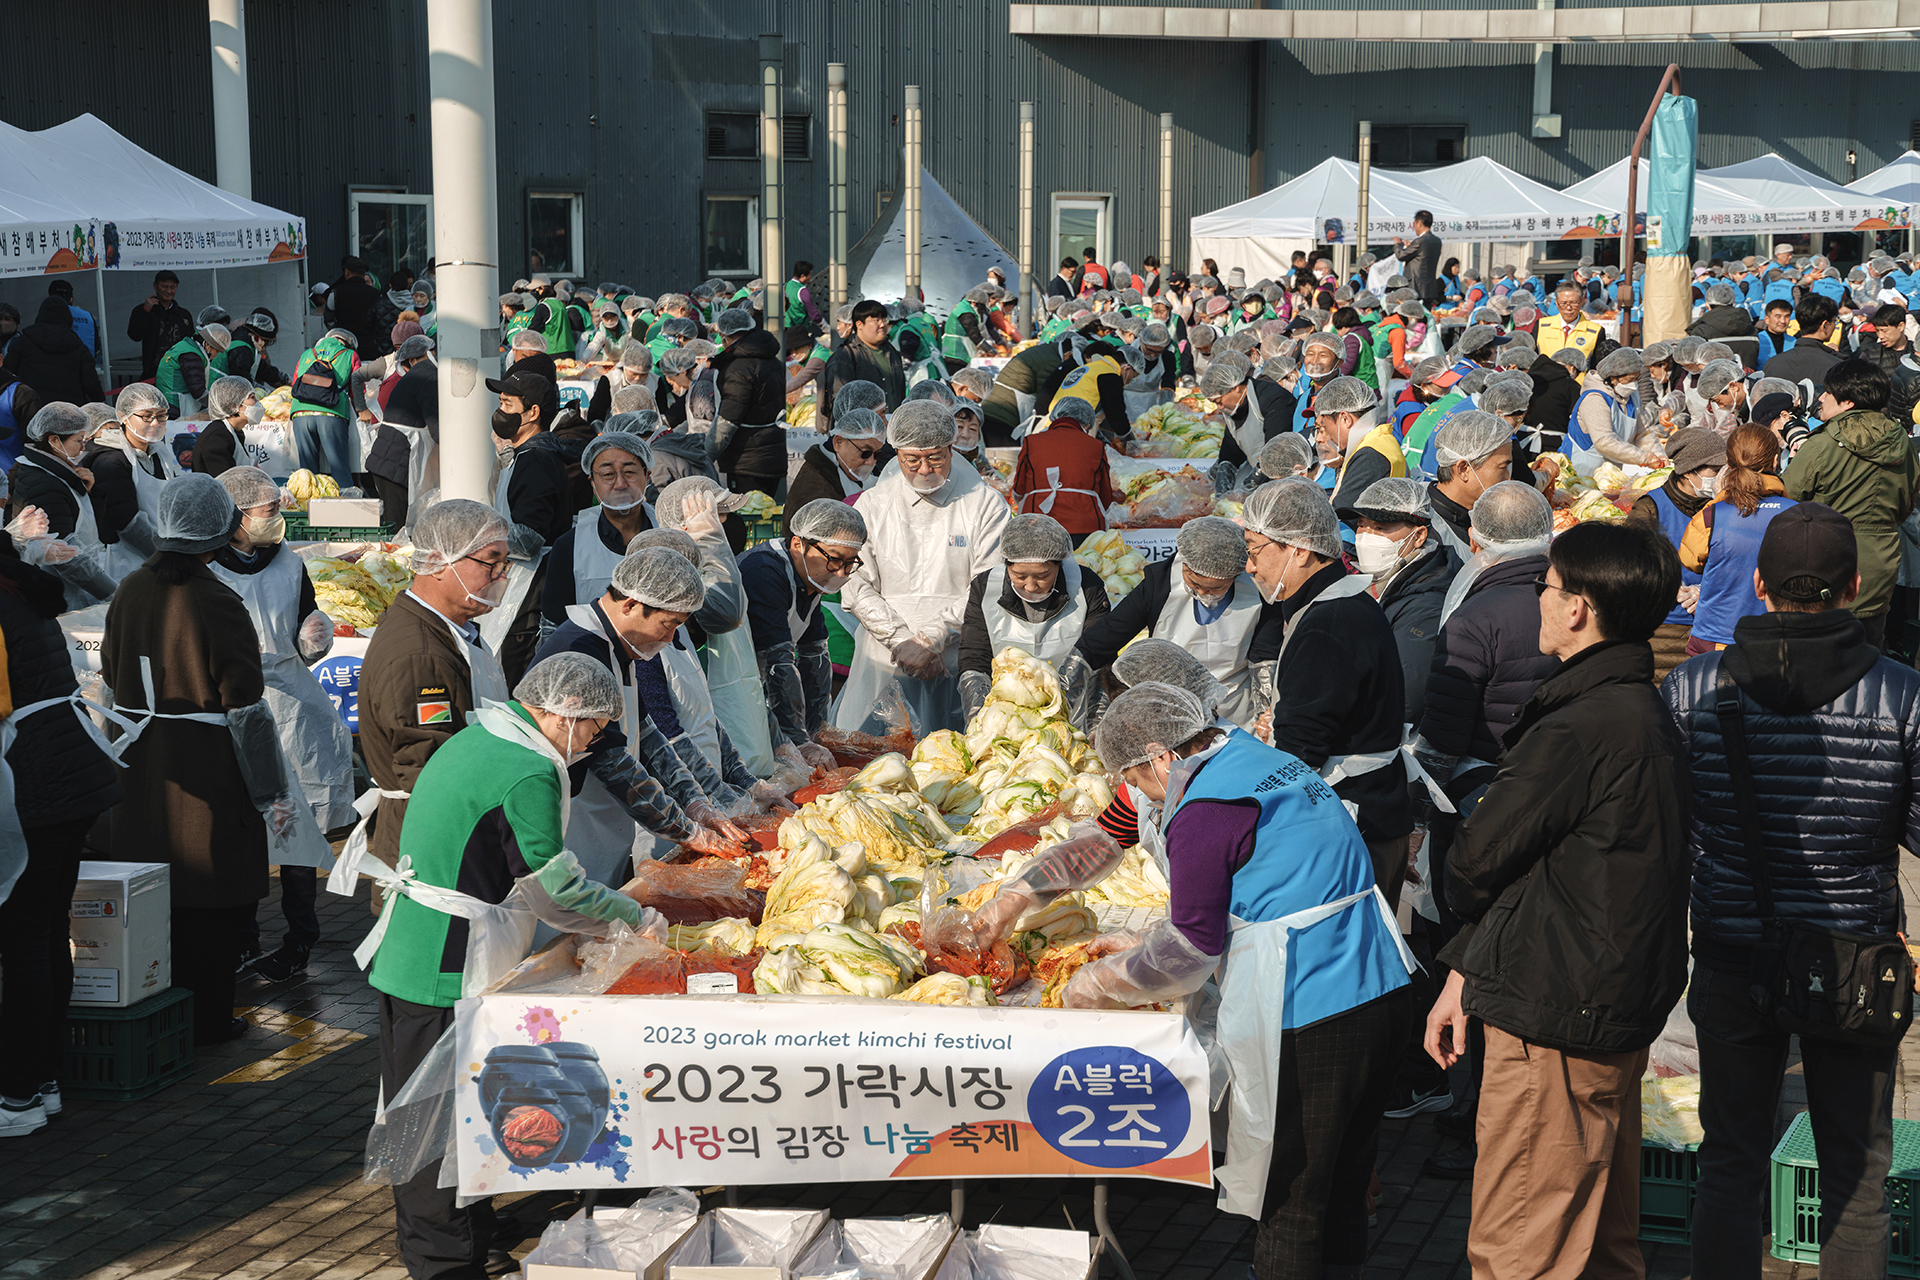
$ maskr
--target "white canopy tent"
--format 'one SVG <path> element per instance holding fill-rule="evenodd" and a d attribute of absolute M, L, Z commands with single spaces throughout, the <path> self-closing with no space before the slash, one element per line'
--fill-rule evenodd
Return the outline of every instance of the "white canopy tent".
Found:
<path fill-rule="evenodd" d="M 1911 205 L 1920 202 L 1920 151 L 1909 150 L 1895 160 L 1847 185 L 1848 190 L 1878 201 Z"/>
<path fill-rule="evenodd" d="M 966 291 L 987 281 L 988 268 L 1000 267 L 1011 289 L 1018 283 L 1018 264 L 940 186 L 923 167 L 921 174 L 921 291 L 925 308 L 943 316 L 961 301 Z M 891 303 L 904 296 L 905 264 L 905 211 L 903 199 L 896 194 L 883 220 L 886 230 L 875 239 L 872 231 L 849 255 L 857 269 L 848 273 L 858 281 L 857 297 Z"/>
<path fill-rule="evenodd" d="M 1875 230 L 1909 225 L 1906 203 L 1882 200 L 1831 182 L 1770 153 L 1744 163 L 1696 172 L 1692 236 L 1728 236 L 1774 232 Z M 1568 188 L 1566 193 L 1585 199 L 1619 201 L 1623 195 L 1627 160 L 1623 160 Z M 1635 209 L 1645 211 L 1648 162 L 1641 160 Z"/>
<path fill-rule="evenodd" d="M 1487 157 L 1478 157 L 1452 165 L 1397 176 L 1415 181 L 1435 191 L 1469 215 L 1469 226 L 1435 227 L 1446 240 L 1506 239 L 1527 241 L 1617 235 L 1623 218 L 1624 190 L 1612 200 L 1583 198 L 1531 180 Z M 1502 230 L 1498 237 L 1472 234 L 1481 227 Z"/>
<path fill-rule="evenodd" d="M 152 273 L 167 268 L 181 275 L 180 304 L 192 311 L 217 300 L 237 315 L 263 305 L 275 311 L 282 335 L 300 343 L 304 310 L 305 227 L 303 218 L 228 193 L 146 153 L 90 114 L 42 131 L 26 131 L 0 122 L 0 300 L 12 302 L 30 325 L 46 289 L 35 277 L 84 271 L 94 274 L 94 290 L 76 289 L 76 302 L 98 312 L 103 364 L 116 344 L 126 353 L 126 317 L 152 293 Z M 277 363 L 290 363 L 292 357 L 283 350 Z"/>

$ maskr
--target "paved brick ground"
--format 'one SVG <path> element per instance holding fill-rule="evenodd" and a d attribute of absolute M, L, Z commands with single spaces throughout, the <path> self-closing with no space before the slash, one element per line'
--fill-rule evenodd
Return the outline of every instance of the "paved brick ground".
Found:
<path fill-rule="evenodd" d="M 201 1051 L 191 1077 L 138 1104 L 69 1101 L 67 1114 L 36 1135 L 8 1142 L 0 1166 L 0 1280 L 29 1276 L 95 1280 L 232 1277 L 295 1280 L 403 1280 L 395 1255 L 389 1192 L 358 1180 L 376 1080 L 377 1022 L 374 999 L 349 954 L 370 923 L 364 900 L 348 903 L 322 894 L 323 941 L 306 980 L 277 987 L 244 983 L 239 1000 L 253 1028 L 240 1042 Z M 1421 1177 L 1420 1163 L 1443 1143 L 1426 1117 L 1385 1123 L 1381 1163 L 1383 1193 L 1366 1280 L 1464 1278 L 1470 1184 Z M 1215 1214 L 1208 1194 L 1122 1180 L 1114 1184 L 1110 1218 L 1140 1280 L 1243 1280 L 1251 1253 L 1251 1224 Z M 966 1219 L 1092 1229 L 1091 1189 L 1083 1183 L 1011 1181 L 969 1184 Z M 840 1217 L 945 1211 L 950 1199 L 945 1184 L 882 1184 L 745 1189 L 743 1204 L 831 1206 Z M 502 1214 L 521 1235 L 512 1252 L 524 1256 L 546 1222 L 578 1209 L 577 1197 L 546 1193 L 502 1199 Z M 1908 1038 L 1895 1114 L 1920 1120 L 1920 1038 Z M 1646 1246 L 1650 1277 L 1675 1280 L 1689 1271 L 1685 1247 Z M 1767 1260 L 1769 1280 L 1806 1280 L 1814 1269 Z M 1803 1107 L 1797 1078 L 1790 1078 L 1778 1128 Z M 1910 859 L 1902 866 L 1908 903 L 1920 903 L 1920 880 Z M 277 897 L 261 908 L 269 940 L 279 935 Z"/>

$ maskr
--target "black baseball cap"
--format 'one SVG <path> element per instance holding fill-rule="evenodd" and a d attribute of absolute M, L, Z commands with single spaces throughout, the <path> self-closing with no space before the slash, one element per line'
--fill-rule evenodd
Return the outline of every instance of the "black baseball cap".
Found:
<path fill-rule="evenodd" d="M 1757 569 L 1770 597 L 1797 604 L 1836 603 L 1843 597 L 1858 570 L 1858 550 L 1854 529 L 1846 517 L 1827 505 L 1803 501 L 1780 512 L 1769 522 L 1757 557 Z"/>
<path fill-rule="evenodd" d="M 48 296 L 59 296 L 70 302 L 74 296 L 74 290 L 71 282 L 64 279 L 57 279 L 49 283 Z"/>
<path fill-rule="evenodd" d="M 546 378 L 529 370 L 512 370 L 500 379 L 486 379 L 487 389 L 495 393 L 515 396 L 525 404 L 542 404 L 553 389 L 553 384 Z"/>

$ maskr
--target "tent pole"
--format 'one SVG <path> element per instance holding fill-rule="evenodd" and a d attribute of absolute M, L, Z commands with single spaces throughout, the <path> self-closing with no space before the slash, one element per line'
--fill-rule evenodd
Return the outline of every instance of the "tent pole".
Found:
<path fill-rule="evenodd" d="M 1035 334 L 1033 260 L 1034 187 L 1033 180 L 1035 120 L 1035 102 L 1028 101 L 1019 103 L 1019 188 L 1018 279 L 1019 307 L 1017 330 L 1024 338 Z"/>
<path fill-rule="evenodd" d="M 96 290 L 96 307 L 97 313 L 96 332 L 98 336 L 101 384 L 103 391 L 110 391 L 112 385 L 111 368 L 104 282 L 104 268 L 101 259 L 97 258 L 94 271 Z"/>
<path fill-rule="evenodd" d="M 1173 172 L 1174 128 L 1172 113 L 1161 113 L 1160 118 L 1160 205 L 1159 254 L 1161 265 L 1159 273 L 1163 281 L 1173 262 Z"/>
<path fill-rule="evenodd" d="M 904 295 L 918 299 L 924 296 L 921 287 L 921 106 L 919 85 L 906 85 L 905 89 L 904 116 L 906 144 L 903 186 L 905 218 L 904 229 Z"/>
<path fill-rule="evenodd" d="M 762 34 L 759 39 L 762 100 L 760 120 L 762 175 L 761 217 L 763 301 L 762 326 L 784 342 L 785 278 L 783 159 L 783 42 L 779 33 Z"/>
<path fill-rule="evenodd" d="M 210 269 L 210 278 L 211 300 L 214 305 L 220 305 L 220 299 L 217 269 Z"/>
<path fill-rule="evenodd" d="M 845 63 L 828 63 L 829 102 L 829 209 L 830 231 L 829 298 L 829 322 L 847 298 L 847 164 L 847 101 L 846 68 Z M 832 341 L 837 331 L 830 326 L 827 341 Z"/>

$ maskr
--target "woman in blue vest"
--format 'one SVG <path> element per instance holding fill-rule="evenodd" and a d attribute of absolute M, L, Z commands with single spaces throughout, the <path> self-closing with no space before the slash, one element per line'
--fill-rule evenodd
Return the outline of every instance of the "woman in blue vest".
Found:
<path fill-rule="evenodd" d="M 1727 471 L 1714 499 L 1691 519 L 1678 550 L 1682 568 L 1700 574 L 1700 589 L 1687 656 L 1722 649 L 1734 642 L 1734 628 L 1741 618 L 1767 611 L 1752 589 L 1759 550 L 1767 525 L 1782 511 L 1793 505 L 1777 472 L 1780 442 L 1769 429 L 1748 423 L 1736 429 L 1727 442 Z"/>
<path fill-rule="evenodd" d="M 1631 519 L 1659 527 L 1677 552 L 1693 519 L 1715 496 L 1718 477 L 1727 462 L 1726 445 L 1715 432 L 1690 426 L 1675 432 L 1667 443 L 1673 472 L 1661 486 L 1642 495 L 1633 504 Z M 1655 657 L 1655 683 L 1659 685 L 1673 668 L 1685 660 L 1700 595 L 1701 574 L 1683 567 L 1681 589 L 1674 607 L 1651 639 Z"/>
<path fill-rule="evenodd" d="M 1198 698 L 1184 689 L 1147 680 L 1116 696 L 1095 736 L 1101 758 L 1160 809 L 1172 894 L 1169 917 L 1079 970 L 1066 989 L 1065 1004 L 1076 1009 L 1138 1006 L 1186 997 L 1219 971 L 1218 1038 L 1232 1082 L 1226 1163 L 1216 1170 L 1222 1209 L 1258 1220 L 1252 1274 L 1265 1278 L 1361 1264 L 1366 1250 L 1367 1198 L 1381 1113 L 1392 1090 L 1414 1011 L 1408 976 L 1414 966 L 1375 879 L 1365 842 L 1330 787 L 1302 761 L 1243 734 L 1223 734 Z M 1086 825 L 1035 860 L 979 914 L 996 931 L 1031 904 L 1097 880 L 1121 853 L 1106 833 Z"/>

